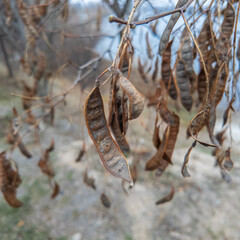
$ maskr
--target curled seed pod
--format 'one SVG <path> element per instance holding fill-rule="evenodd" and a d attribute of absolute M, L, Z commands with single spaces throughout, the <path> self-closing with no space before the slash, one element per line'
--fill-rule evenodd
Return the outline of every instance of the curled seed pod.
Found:
<path fill-rule="evenodd" d="M 181 172 L 184 178 L 186 177 L 190 177 L 190 175 L 187 169 L 187 164 L 189 160 L 190 154 L 192 150 L 196 145 L 196 143 L 198 142 L 194 141 L 188 150 L 184 158 L 184 161 L 182 167 Z"/>
<path fill-rule="evenodd" d="M 105 193 L 102 193 L 100 198 L 102 203 L 104 207 L 109 208 L 111 207 L 111 203 L 110 200 Z"/>
<path fill-rule="evenodd" d="M 166 164 L 166 168 L 170 162 L 171 164 L 171 160 L 169 157 L 166 153 L 166 148 L 168 143 L 170 132 L 170 127 L 167 127 L 164 132 L 162 141 L 158 149 L 158 150 L 154 156 L 146 163 L 145 170 L 150 171 L 157 169 L 162 162 L 163 162 Z"/>
<path fill-rule="evenodd" d="M 137 90 L 134 86 L 128 79 L 123 76 L 120 76 L 120 83 L 122 88 L 125 92 L 128 97 L 129 101 L 129 120 L 131 120 L 137 118 L 142 112 L 144 107 L 145 99 L 143 95 L 139 92 Z"/>
<path fill-rule="evenodd" d="M 180 16 L 180 13 L 177 12 L 177 13 L 172 14 L 168 22 L 166 27 L 165 28 L 163 34 L 162 34 L 159 46 L 159 55 L 163 55 L 162 54 L 166 48 L 169 41 L 170 36 L 173 28 L 177 22 Z M 179 8 L 186 4 L 189 1 L 187 0 L 178 0 L 178 1 L 175 8 Z"/>
<path fill-rule="evenodd" d="M 171 191 L 168 193 L 170 194 L 168 194 L 162 198 L 158 200 L 155 204 L 157 205 L 165 203 L 171 201 L 174 195 L 175 191 L 175 190 L 173 186 L 171 186 Z"/>
<path fill-rule="evenodd" d="M 168 91 L 169 96 L 173 99 L 176 100 L 177 98 L 177 92 L 172 74 L 171 65 L 171 48 L 173 41 L 170 41 L 167 46 L 165 50 L 162 55 L 162 67 L 161 69 L 162 79 L 165 85 L 165 87 Z"/>
<path fill-rule="evenodd" d="M 232 98 L 228 105 L 227 109 L 225 110 L 223 116 L 223 120 L 222 127 L 224 127 L 228 119 L 229 112 L 230 110 L 234 111 L 233 106 L 232 108 L 233 101 L 234 103 L 234 98 Z"/>
<path fill-rule="evenodd" d="M 11 139 L 13 144 L 16 144 L 21 152 L 25 157 L 30 158 L 32 157 L 32 155 L 28 150 L 25 145 L 22 141 L 22 140 L 18 132 L 19 132 L 20 124 L 19 125 L 20 118 L 17 111 L 15 107 L 13 109 L 13 117 L 10 129 L 11 131 L 10 135 L 9 136 L 11 135 L 11 137 L 9 137 L 9 141 Z M 9 142 L 10 144 L 10 141 Z"/>
<path fill-rule="evenodd" d="M 48 148 L 46 148 L 43 154 L 38 163 L 38 165 L 43 173 L 47 175 L 48 177 L 52 178 L 54 175 L 54 171 L 52 166 L 50 162 L 49 155 L 51 151 L 54 151 L 54 147 L 55 143 L 54 144 L 54 139 L 52 139 L 50 144 Z"/>
<path fill-rule="evenodd" d="M 95 87 L 89 95 L 86 100 L 85 105 L 85 119 L 87 127 L 89 134 L 97 149 L 98 153 L 105 168 L 114 176 L 125 180 L 131 184 L 132 180 L 128 164 L 125 158 L 120 149 L 112 138 L 109 129 L 108 129 L 104 112 L 104 108 L 102 98 L 98 87 Z"/>
<path fill-rule="evenodd" d="M 187 79 L 187 75 L 185 69 L 184 62 L 180 59 L 179 59 L 177 64 L 176 71 L 177 82 L 180 93 L 180 96 L 181 102 L 185 109 L 189 111 L 191 110 L 193 104 L 193 100 L 190 91 L 189 81 Z"/>
<path fill-rule="evenodd" d="M 3 194 L 4 198 L 10 206 L 17 208 L 22 206 L 22 202 L 19 201 L 16 197 L 16 193 L 17 189 L 21 183 L 21 179 L 16 166 L 16 170 L 13 169 L 10 162 L 6 157 L 6 156 L 5 152 L 1 152 L 0 155 L 0 188 Z"/>
<path fill-rule="evenodd" d="M 192 133 L 192 135 L 197 135 L 206 124 L 209 116 L 209 112 L 210 108 L 209 107 L 204 109 L 199 112 L 198 113 L 191 121 L 188 127 L 187 132 L 187 137 L 190 137 Z"/>

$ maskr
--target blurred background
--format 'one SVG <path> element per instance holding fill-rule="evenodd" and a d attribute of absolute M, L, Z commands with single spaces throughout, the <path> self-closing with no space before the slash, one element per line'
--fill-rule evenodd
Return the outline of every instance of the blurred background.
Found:
<path fill-rule="evenodd" d="M 86 97 L 91 90 L 98 75 L 111 64 L 117 52 L 124 26 L 117 23 L 110 23 L 108 19 L 111 14 L 126 21 L 133 6 L 133 1 L 129 0 L 11 0 L 2 0 L 0 6 L 0 151 L 6 151 L 7 157 L 12 159 L 17 163 L 22 182 L 17 191 L 17 198 L 24 204 L 19 208 L 11 208 L 0 194 L 0 240 L 30 239 L 109 240 L 115 239 L 124 240 L 176 240 L 209 239 L 236 240 L 240 239 L 239 221 L 240 217 L 240 176 L 239 149 L 240 137 L 239 94 L 234 105 L 235 112 L 231 119 L 231 133 L 233 139 L 231 157 L 235 165 L 231 173 L 231 181 L 227 182 L 222 179 L 219 168 L 215 167 L 215 159 L 212 155 L 212 149 L 200 146 L 193 150 L 188 167 L 191 177 L 186 179 L 181 176 L 181 167 L 187 150 L 192 143 L 192 139 L 186 139 L 186 129 L 189 122 L 199 110 L 196 105 L 189 113 L 182 108 L 179 102 L 170 101 L 171 108 L 178 111 L 181 121 L 180 131 L 172 158 L 173 165 L 168 167 L 161 177 L 157 177 L 154 172 L 145 171 L 145 163 L 156 153 L 152 141 L 152 135 L 156 113 L 155 108 L 146 106 L 140 117 L 130 122 L 126 137 L 132 150 L 127 157 L 129 165 L 134 167 L 136 182 L 133 188 L 112 176 L 104 169 L 86 128 L 84 117 L 84 105 Z M 154 94 L 161 78 L 159 69 L 155 82 L 151 79 L 158 54 L 159 41 L 170 16 L 168 16 L 131 30 L 130 36 L 134 51 L 133 66 L 130 78 L 138 90 L 149 100 Z M 133 20 L 142 20 L 148 17 L 173 10 L 178 1 L 143 0 L 136 12 Z M 28 160 L 17 148 L 10 144 L 7 138 L 13 117 L 12 107 L 18 110 L 22 140 L 32 155 Z M 53 138 L 55 142 L 55 149 L 50 154 L 51 165 L 54 170 L 54 177 L 45 176 L 38 166 L 39 160 Z M 173 29 L 171 37 L 174 41 L 172 49 L 172 68 L 176 59 L 184 23 L 181 17 Z M 195 19 L 206 9 L 210 1 L 194 1 L 185 12 L 186 18 L 190 17 L 197 8 L 202 7 Z M 227 99 L 225 95 L 218 108 L 215 132 L 220 131 L 222 124 L 222 115 L 227 106 Z M 80 83 L 55 107 L 52 96 L 62 96 L 78 79 Z M 106 118 L 108 115 L 109 82 L 101 90 L 105 106 Z M 163 204 L 155 205 L 158 200 L 169 194 L 173 185 L 175 192 L 172 200 Z M 193 33 L 197 36 L 207 16 L 203 16 L 194 27 Z M 60 188 L 57 196 L 52 200 L 53 182 L 57 182 Z M 144 81 L 139 71 L 139 59 L 146 73 L 147 81 Z M 200 70 L 198 55 L 192 64 L 197 75 Z M 213 1 L 218 6 L 225 7 L 228 1 Z M 208 133 L 204 130 L 201 134 L 201 138 L 208 139 Z M 220 24 L 214 22 L 214 30 Z M 226 146 L 231 137 L 226 137 Z M 31 118 L 29 112 L 33 114 L 36 119 Z M 28 117 L 35 122 L 27 121 Z M 49 98 L 41 98 L 48 94 Z"/>

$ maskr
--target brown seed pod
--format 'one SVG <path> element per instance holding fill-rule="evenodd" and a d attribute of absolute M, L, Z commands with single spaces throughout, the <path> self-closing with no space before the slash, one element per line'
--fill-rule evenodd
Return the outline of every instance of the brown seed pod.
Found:
<path fill-rule="evenodd" d="M 89 134 L 97 149 L 98 153 L 105 168 L 114 176 L 125 180 L 131 184 L 132 180 L 128 164 L 125 158 L 120 149 L 112 138 L 109 130 L 107 126 L 104 110 L 103 101 L 98 87 L 95 87 L 92 91 L 88 96 L 85 103 L 85 119 L 88 131 Z"/>
<path fill-rule="evenodd" d="M 228 77 L 228 73 L 227 64 L 225 63 L 223 63 L 219 69 L 218 71 L 216 80 L 214 86 L 212 86 L 212 88 L 214 91 L 210 94 L 213 95 L 212 99 L 212 103 L 216 106 L 218 105 L 221 100 L 224 93 L 226 84 Z"/>
<path fill-rule="evenodd" d="M 122 88 L 125 92 L 128 97 L 129 101 L 129 120 L 131 120 L 137 118 L 142 113 L 144 106 L 145 100 L 144 96 L 140 93 L 128 79 L 123 76 L 120 76 L 120 83 Z"/>
<path fill-rule="evenodd" d="M 16 170 L 13 169 L 10 162 L 6 157 L 6 156 L 5 152 L 1 152 L 0 155 L 0 188 L 3 194 L 4 198 L 10 206 L 17 208 L 22 206 L 22 202 L 19 201 L 16 197 L 16 193 L 17 189 L 21 183 L 21 179 L 16 166 Z"/>
<path fill-rule="evenodd" d="M 177 82 L 180 93 L 180 96 L 181 102 L 184 108 L 188 111 L 190 111 L 192 107 L 193 103 L 193 100 L 191 95 L 189 83 L 186 72 L 184 64 L 185 63 L 181 60 L 183 59 L 179 59 L 177 64 L 176 71 Z"/>
<path fill-rule="evenodd" d="M 168 194 L 162 198 L 158 200 L 155 204 L 157 205 L 165 203 L 171 201 L 174 195 L 175 191 L 175 190 L 173 186 L 171 186 L 171 191 L 168 193 L 170 194 Z"/>
<path fill-rule="evenodd" d="M 190 154 L 192 150 L 196 145 L 197 141 L 194 141 L 188 150 L 184 158 L 184 161 L 182 167 L 181 172 L 184 178 L 186 177 L 190 177 L 190 175 L 187 169 L 187 165 L 189 160 Z"/>
<path fill-rule="evenodd" d="M 161 67 L 162 80 L 164 83 L 170 97 L 175 100 L 177 99 L 177 92 L 173 77 L 171 67 L 171 48 L 173 41 L 170 41 L 167 46 L 165 50 L 162 55 L 162 69 Z"/>
<path fill-rule="evenodd" d="M 191 85 L 191 92 L 193 93 L 195 90 L 196 75 L 193 69 L 193 62 L 194 58 L 193 57 L 193 50 L 191 44 L 191 40 L 189 34 L 186 30 L 184 30 L 181 37 L 182 44 L 181 53 L 181 57 L 184 63 L 186 74 L 187 72 L 187 76 Z"/>
<path fill-rule="evenodd" d="M 47 175 L 49 178 L 53 178 L 54 174 L 54 171 L 51 163 L 49 157 L 50 152 L 54 150 L 54 141 L 52 138 L 50 146 L 45 150 L 43 154 L 38 163 L 38 165 L 43 173 Z"/>
<path fill-rule="evenodd" d="M 161 140 L 159 134 L 158 118 L 158 114 L 156 114 L 154 129 L 152 141 L 153 141 L 153 145 L 154 145 L 156 149 L 158 149 L 161 143 Z"/>
<path fill-rule="evenodd" d="M 111 207 L 111 203 L 110 200 L 105 193 L 102 193 L 100 199 L 101 199 L 101 203 L 102 203 L 104 207 L 109 208 Z"/>
<path fill-rule="evenodd" d="M 169 41 L 170 36 L 173 28 L 177 22 L 180 16 L 180 13 L 178 12 L 173 14 L 172 14 L 167 24 L 167 25 L 164 30 L 163 34 L 162 34 L 159 46 L 159 55 L 161 56 L 164 51 L 166 48 Z M 189 1 L 187 0 L 178 0 L 178 1 L 175 8 L 179 8 L 186 4 Z"/>
<path fill-rule="evenodd" d="M 209 18 L 207 17 L 205 21 L 198 37 L 197 40 L 199 47 L 203 56 L 204 61 L 206 62 L 210 53 L 209 46 L 212 46 L 211 30 L 210 27 Z"/>
<path fill-rule="evenodd" d="M 123 93 L 119 83 L 118 77 L 115 77 L 113 83 L 113 90 L 111 98 L 112 100 L 112 107 L 110 112 L 112 116 L 108 118 L 112 121 L 108 123 L 111 127 L 112 132 L 118 145 L 123 153 L 126 154 L 130 152 L 130 148 L 128 143 L 124 135 L 124 130 L 126 134 L 128 119 L 128 113 L 127 106 L 125 106 L 124 105 Z M 123 112 L 123 108 L 125 107 L 124 115 Z M 122 126 L 124 122 L 125 126 Z"/>
<path fill-rule="evenodd" d="M 15 107 L 13 109 L 13 117 L 12 122 L 10 128 L 11 133 L 8 136 L 8 142 L 14 144 L 16 144 L 23 155 L 27 157 L 27 158 L 31 158 L 32 156 L 32 155 L 28 150 L 25 145 L 22 141 L 22 140 L 18 132 L 19 132 L 20 124 L 18 123 L 20 119 L 20 118 L 17 111 Z"/>

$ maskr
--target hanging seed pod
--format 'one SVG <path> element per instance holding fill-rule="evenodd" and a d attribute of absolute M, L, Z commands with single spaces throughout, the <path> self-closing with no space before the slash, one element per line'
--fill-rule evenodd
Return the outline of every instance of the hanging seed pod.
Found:
<path fill-rule="evenodd" d="M 188 111 L 190 111 L 192 107 L 193 103 L 193 100 L 190 91 L 189 81 L 187 80 L 187 76 L 184 64 L 185 63 L 181 60 L 183 59 L 179 59 L 177 64 L 176 71 L 177 82 L 180 93 L 180 96 L 181 102 L 184 108 Z"/>
<path fill-rule="evenodd" d="M 130 148 L 128 143 L 124 135 L 124 129 L 126 133 L 128 121 L 128 115 L 127 110 L 126 108 L 123 116 L 123 111 L 124 105 L 122 105 L 123 99 L 123 93 L 120 86 L 118 76 L 116 76 L 113 81 L 113 89 L 111 98 L 112 104 L 112 108 L 110 112 L 113 115 L 108 119 L 112 121 L 108 123 L 110 124 L 111 129 L 117 143 L 121 150 L 124 154 L 128 154 L 130 152 Z M 123 121 L 125 125 L 124 128 L 123 126 Z"/>
<path fill-rule="evenodd" d="M 152 76 L 152 81 L 155 82 L 158 74 L 158 61 L 159 63 L 158 56 L 155 62 L 155 65 L 154 70 Z"/>
<path fill-rule="evenodd" d="M 165 50 L 162 55 L 162 69 L 161 67 L 162 80 L 164 83 L 170 97 L 175 100 L 177 99 L 177 92 L 174 81 L 171 68 L 171 48 L 173 41 L 170 41 L 167 46 Z"/>
<path fill-rule="evenodd" d="M 177 12 L 177 13 L 172 14 L 167 24 L 167 25 L 164 30 L 163 34 L 162 34 L 159 46 L 159 55 L 161 56 L 164 51 L 166 48 L 169 41 L 170 36 L 173 28 L 177 22 L 180 16 L 180 13 Z M 187 0 L 178 0 L 178 1 L 175 8 L 179 8 L 186 4 L 189 1 Z"/>
<path fill-rule="evenodd" d="M 187 30 L 184 30 L 181 37 L 182 46 L 181 51 L 181 57 L 184 63 L 185 68 L 187 75 L 188 78 L 191 85 L 191 92 L 193 93 L 195 89 L 196 75 L 193 69 L 193 59 L 194 61 L 193 54 L 193 50 L 191 44 L 191 40 Z"/>
<path fill-rule="evenodd" d="M 21 179 L 19 173 L 18 174 L 18 169 L 14 170 L 11 165 L 10 161 L 6 158 L 6 156 L 5 152 L 1 152 L 0 155 L 0 188 L 3 194 L 4 198 L 10 206 L 17 208 L 22 206 L 22 202 L 19 201 L 16 197 L 16 193 L 17 189 L 21 183 Z"/>
<path fill-rule="evenodd" d="M 139 117 L 139 116 L 142 112 L 144 107 L 145 99 L 143 95 L 139 92 L 137 90 L 134 86 L 128 79 L 123 76 L 120 76 L 120 83 L 122 88 L 125 92 L 128 97 L 129 101 L 129 120 L 131 120 Z"/>
<path fill-rule="evenodd" d="M 128 164 L 125 158 L 120 149 L 112 138 L 108 129 L 104 112 L 104 108 L 102 98 L 98 87 L 95 87 L 89 95 L 86 100 L 85 105 L 85 119 L 87 127 L 89 134 L 97 149 L 98 153 L 105 168 L 114 176 L 125 180 L 131 184 L 132 180 Z"/>

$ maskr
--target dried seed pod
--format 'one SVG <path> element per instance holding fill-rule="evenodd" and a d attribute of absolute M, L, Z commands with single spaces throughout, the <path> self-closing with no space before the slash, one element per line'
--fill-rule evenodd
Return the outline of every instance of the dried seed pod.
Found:
<path fill-rule="evenodd" d="M 188 150 L 184 158 L 184 161 L 182 167 L 181 172 L 184 178 L 185 177 L 190 177 L 190 175 L 187 169 L 187 164 L 189 160 L 190 154 L 192 150 L 196 145 L 197 141 L 194 141 Z"/>
<path fill-rule="evenodd" d="M 193 104 L 193 100 L 190 91 L 189 81 L 188 81 L 186 72 L 185 68 L 184 63 L 181 59 L 179 59 L 177 64 L 176 71 L 177 82 L 180 93 L 180 96 L 181 102 L 185 109 L 189 111 L 191 110 Z"/>
<path fill-rule="evenodd" d="M 162 198 L 158 200 L 155 204 L 157 205 L 165 203 L 171 201 L 174 195 L 175 191 L 175 190 L 173 186 L 171 186 L 171 191 L 168 193 L 170 194 L 168 194 Z"/>
<path fill-rule="evenodd" d="M 180 16 L 180 13 L 178 12 L 173 14 L 172 14 L 167 24 L 167 25 L 164 30 L 163 34 L 162 34 L 159 46 L 159 55 L 161 56 L 164 51 L 166 48 L 169 41 L 170 36 L 173 28 L 177 22 Z M 185 5 L 188 1 L 189 0 L 178 0 L 178 1 L 175 8 L 179 8 Z"/>
<path fill-rule="evenodd" d="M 124 130 L 126 133 L 127 127 L 128 115 L 126 107 L 128 107 L 124 105 L 123 93 L 120 86 L 118 79 L 118 77 L 116 77 L 113 82 L 113 90 L 111 98 L 112 100 L 112 107 L 110 112 L 112 116 L 108 118 L 112 121 L 108 123 L 110 126 L 116 141 L 121 150 L 124 154 L 126 154 L 130 152 L 130 148 L 128 143 L 124 135 Z M 123 108 L 125 107 L 124 115 L 123 112 Z M 122 126 L 124 122 L 125 126 Z"/>
<path fill-rule="evenodd" d="M 211 32 L 209 18 L 207 17 L 200 32 L 199 37 L 198 36 L 197 41 L 205 62 L 207 61 L 210 53 L 209 46 L 212 46 L 212 43 Z"/>
<path fill-rule="evenodd" d="M 12 140 L 13 144 L 16 144 L 23 155 L 27 157 L 27 158 L 31 158 L 32 156 L 32 155 L 28 150 L 25 145 L 22 141 L 21 137 L 20 137 L 18 132 L 20 127 L 20 125 L 16 122 L 18 122 L 20 118 L 17 111 L 15 107 L 13 109 L 13 117 L 12 122 L 10 128 L 11 133 L 10 132 L 9 139 L 10 140 Z M 11 138 L 10 136 L 11 135 Z M 10 144 L 10 141 L 9 142 Z"/>
<path fill-rule="evenodd" d="M 142 112 L 144 107 L 145 99 L 143 95 L 139 92 L 137 90 L 134 86 L 128 79 L 123 76 L 120 76 L 120 82 L 122 89 L 124 89 L 125 92 L 128 97 L 129 101 L 129 120 L 131 120 L 137 118 Z"/>
<path fill-rule="evenodd" d="M 22 202 L 19 201 L 16 197 L 16 193 L 17 189 L 21 183 L 21 179 L 17 168 L 14 170 L 11 165 L 10 161 L 6 158 L 6 156 L 5 152 L 1 152 L 0 155 L 0 188 L 2 192 L 5 199 L 10 206 L 17 208 L 22 206 Z"/>
<path fill-rule="evenodd" d="M 97 149 L 99 155 L 104 166 L 112 175 L 116 177 L 121 178 L 131 183 L 132 181 L 128 164 L 125 158 L 120 149 L 112 138 L 109 129 L 108 129 L 104 112 L 104 108 L 102 98 L 98 87 L 95 87 L 89 95 L 86 100 L 85 105 L 85 119 L 89 134 Z"/>
<path fill-rule="evenodd" d="M 224 10 L 224 18 L 221 26 L 221 30 L 222 30 L 218 39 L 215 47 L 217 56 L 224 61 L 225 61 L 230 57 L 228 56 L 230 52 L 229 50 L 230 48 L 229 44 L 233 30 L 234 25 L 235 21 L 235 11 L 233 5 L 232 5 L 229 0 L 227 6 Z"/>
<path fill-rule="evenodd" d="M 153 136 L 152 140 L 154 145 L 156 149 L 158 149 L 161 143 L 161 140 L 159 134 L 158 118 L 158 114 L 156 114 L 154 129 Z"/>
<path fill-rule="evenodd" d="M 93 177 L 89 177 L 88 174 L 87 168 L 84 173 L 84 183 L 88 186 L 94 189 L 95 190 L 96 190 L 95 179 Z"/>
<path fill-rule="evenodd" d="M 38 165 L 42 172 L 48 176 L 49 178 L 53 178 L 54 175 L 54 171 L 51 163 L 49 157 L 50 152 L 54 150 L 54 141 L 52 138 L 50 146 L 45 150 L 43 154 L 38 163 Z"/>
<path fill-rule="evenodd" d="M 228 73 L 227 64 L 223 63 L 225 64 L 222 64 L 218 71 L 215 86 L 212 87 L 212 89 L 214 89 L 213 99 L 212 101 L 215 106 L 217 106 L 221 100 L 224 93 L 226 84 L 228 77 Z"/>
<path fill-rule="evenodd" d="M 226 123 L 228 119 L 229 112 L 230 110 L 234 111 L 233 106 L 232 108 L 233 101 L 234 103 L 234 98 L 232 98 L 228 105 L 227 109 L 225 110 L 223 116 L 223 121 L 222 126 L 223 128 Z"/>
<path fill-rule="evenodd" d="M 179 121 L 179 117 L 173 112 L 168 109 L 165 101 L 160 100 L 159 103 L 158 108 L 160 115 L 163 120 L 168 126 L 165 131 L 163 137 L 162 141 L 159 147 L 157 152 L 147 163 L 145 169 L 148 170 L 153 170 L 157 168 L 158 168 L 158 172 L 159 176 L 163 173 L 171 161 L 172 154 L 174 149 L 179 129 L 180 122 Z"/>
<path fill-rule="evenodd" d="M 192 133 L 192 135 L 197 135 L 206 124 L 209 116 L 209 112 L 210 108 L 209 107 L 207 108 L 202 109 L 204 110 L 199 111 L 197 115 L 193 118 L 188 126 L 187 133 L 187 137 L 190 137 Z"/>
<path fill-rule="evenodd" d="M 186 31 L 188 30 L 184 30 L 181 37 L 182 44 L 181 53 L 181 57 L 184 63 L 185 68 L 187 75 L 188 78 L 191 85 L 191 92 L 193 93 L 195 89 L 196 74 L 195 73 L 193 69 L 193 59 L 194 61 L 193 54 L 193 50 L 191 44 L 191 40 L 188 32 Z"/>
<path fill-rule="evenodd" d="M 110 200 L 105 193 L 102 193 L 100 198 L 102 203 L 104 207 L 109 208 L 111 207 L 111 203 Z"/>
<path fill-rule="evenodd" d="M 234 164 L 232 160 L 231 159 L 231 154 L 230 156 L 231 152 L 231 148 L 229 147 L 225 152 L 225 156 L 223 164 L 223 166 L 226 170 L 230 171 L 232 169 Z"/>
<path fill-rule="evenodd" d="M 165 85 L 165 87 L 168 91 L 169 96 L 173 99 L 176 100 L 177 98 L 177 92 L 174 81 L 171 68 L 171 48 L 173 41 L 170 41 L 167 46 L 165 50 L 162 55 L 162 67 L 161 69 L 162 79 Z"/>
<path fill-rule="evenodd" d="M 134 185 L 135 184 L 138 178 L 138 171 L 137 167 L 139 162 L 138 159 L 134 158 L 132 165 L 130 166 L 130 170 L 133 181 Z"/>

